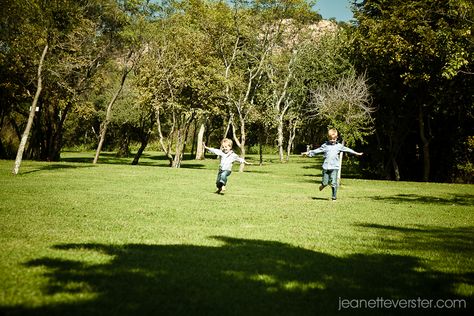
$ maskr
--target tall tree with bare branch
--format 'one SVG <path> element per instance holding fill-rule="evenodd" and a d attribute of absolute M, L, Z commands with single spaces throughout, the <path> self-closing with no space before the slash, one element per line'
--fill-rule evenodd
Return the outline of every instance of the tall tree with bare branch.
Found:
<path fill-rule="evenodd" d="M 372 116 L 375 109 L 371 104 L 371 100 L 366 77 L 362 75 L 357 76 L 354 72 L 343 77 L 333 85 L 324 84 L 311 92 L 311 108 L 309 112 L 313 115 L 327 122 L 328 127 L 336 128 L 343 137 L 343 145 L 352 146 L 358 141 L 363 143 L 366 137 L 374 132 L 374 122 Z M 341 176 L 341 165 L 337 176 L 339 180 Z M 342 164 L 342 151 L 340 161 Z"/>
<path fill-rule="evenodd" d="M 37 89 L 31 106 L 29 115 L 26 127 L 23 133 L 15 161 L 14 166 L 12 173 L 16 175 L 19 171 L 22 160 L 24 150 L 28 139 L 35 114 L 36 110 L 36 106 L 42 90 L 42 70 L 43 64 L 46 54 L 48 50 L 48 45 L 46 44 L 43 50 L 39 63 L 37 73 Z"/>

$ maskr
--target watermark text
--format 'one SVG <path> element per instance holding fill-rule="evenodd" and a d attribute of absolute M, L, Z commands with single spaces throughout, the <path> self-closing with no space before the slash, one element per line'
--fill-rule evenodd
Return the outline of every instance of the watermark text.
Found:
<path fill-rule="evenodd" d="M 467 309 L 467 303 L 465 299 L 428 299 L 424 298 L 396 299 L 390 299 L 379 297 L 372 299 L 351 299 L 339 297 L 338 311 L 345 309 Z"/>

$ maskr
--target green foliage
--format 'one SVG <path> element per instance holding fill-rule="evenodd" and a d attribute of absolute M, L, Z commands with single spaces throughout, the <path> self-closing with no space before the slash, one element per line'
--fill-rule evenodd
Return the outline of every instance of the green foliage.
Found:
<path fill-rule="evenodd" d="M 35 86 L 39 56 L 45 44 L 49 44 L 44 70 L 44 88 L 39 102 L 40 110 L 34 124 L 26 156 L 49 160 L 58 160 L 63 144 L 70 146 L 96 142 L 96 136 L 104 119 L 105 109 L 110 93 L 120 84 L 122 71 L 132 65 L 132 58 L 137 64 L 113 110 L 107 145 L 134 143 L 146 144 L 148 140 L 155 141 L 158 133 L 156 126 L 158 109 L 164 138 L 171 141 L 170 148 L 178 148 L 176 136 L 186 134 L 194 119 L 208 121 L 209 139 L 220 138 L 231 117 L 244 148 L 261 142 L 282 147 L 296 126 L 295 142 L 305 144 L 317 143 L 328 125 L 337 127 L 349 143 L 367 140 L 369 170 L 382 169 L 378 176 L 409 179 L 418 180 L 421 161 L 429 155 L 434 181 L 449 181 L 468 166 L 456 158 L 465 146 L 458 140 L 445 154 L 444 147 L 453 131 L 455 139 L 463 140 L 469 135 L 473 120 L 472 84 L 473 80 L 472 3 L 466 0 L 425 0 L 407 1 L 369 0 L 355 3 L 355 24 L 332 24 L 336 29 L 317 33 L 316 25 L 322 18 L 311 10 L 313 2 L 301 0 L 214 1 L 202 0 L 167 1 L 127 0 L 25 0 L 3 0 L 0 19 L 0 157 L 11 156 L 25 123 Z M 366 72 L 377 113 L 374 137 L 366 138 L 372 131 L 368 124 L 356 129 L 341 110 L 317 120 L 307 120 L 311 91 L 339 85 L 344 79 Z M 353 100 L 345 100 L 338 109 L 347 108 Z M 426 147 L 424 158 L 419 154 Z"/>
<path fill-rule="evenodd" d="M 5 18 L 5 26 L 2 30 L 2 41 L 7 47 L 14 48 L 5 50 L 1 59 L 9 60 L 13 63 L 5 65 L 8 72 L 15 71 L 15 76 L 3 76 L 0 85 L 16 86 L 21 94 L 14 94 L 15 89 L 8 89 L 6 94 L 2 94 L 3 101 L 8 101 L 13 112 L 25 113 L 31 97 L 36 89 L 35 83 L 38 55 L 44 45 L 48 43 L 49 49 L 45 59 L 43 75 L 43 91 L 39 102 L 40 114 L 35 122 L 29 146 L 29 155 L 40 159 L 55 160 L 59 158 L 64 130 L 64 123 L 71 110 L 83 100 L 83 96 L 91 87 L 93 76 L 117 48 L 114 44 L 119 42 L 116 35 L 126 22 L 122 11 L 118 10 L 114 0 L 98 1 L 76 1 L 66 0 L 40 1 L 30 0 L 19 6 L 16 1 L 8 1 L 8 11 L 17 16 L 25 18 L 13 19 Z M 23 130 L 24 122 L 20 121 L 15 123 Z M 2 112 L 2 122 L 5 117 Z M 29 63 L 24 64 L 23 60 Z"/>
<path fill-rule="evenodd" d="M 472 110 L 473 106 L 472 93 L 473 54 L 472 29 L 473 12 L 467 1 L 460 0 L 446 1 L 437 0 L 433 1 L 422 0 L 410 1 L 375 1 L 369 0 L 356 5 L 355 15 L 357 22 L 354 28 L 355 39 L 353 49 L 353 55 L 360 71 L 367 71 L 375 104 L 378 108 L 376 119 L 377 137 L 372 139 L 373 166 L 380 164 L 384 166 L 385 176 L 397 178 L 397 174 L 402 170 L 402 176 L 413 180 L 428 179 L 439 181 L 447 181 L 456 168 L 454 158 L 461 149 L 450 146 L 447 152 L 445 147 L 455 139 L 463 139 L 470 134 L 469 128 L 473 123 Z M 452 126 L 460 126 L 454 132 Z M 463 146 L 456 142 L 457 146 Z"/>
<path fill-rule="evenodd" d="M 314 89 L 323 84 L 335 84 L 341 77 L 355 72 L 354 67 L 347 52 L 351 42 L 350 37 L 344 30 L 335 33 L 331 32 L 323 35 L 316 40 L 309 42 L 306 46 L 302 47 L 301 57 L 298 61 L 299 72 L 297 76 L 302 78 L 310 90 Z"/>
<path fill-rule="evenodd" d="M 462 150 L 459 154 L 457 161 L 457 171 L 453 178 L 454 182 L 469 183 L 473 183 L 474 179 L 474 136 L 468 136 L 466 140 L 463 144 Z"/>
<path fill-rule="evenodd" d="M 429 81 L 440 76 L 449 79 L 457 75 L 461 69 L 469 63 L 471 54 L 469 46 L 471 33 L 471 26 L 467 20 L 469 10 L 462 1 L 451 1 L 437 0 L 433 1 L 420 0 L 416 1 L 366 1 L 355 14 L 358 21 L 357 33 L 361 35 L 361 43 L 358 47 L 363 58 L 375 58 L 380 62 L 400 69 L 400 77 L 409 85 L 417 85 L 419 81 Z"/>
<path fill-rule="evenodd" d="M 278 152 L 277 148 L 275 146 L 271 145 L 262 145 L 262 154 L 267 155 L 276 155 Z M 260 146 L 258 145 L 252 145 L 254 146 L 250 146 L 246 152 L 250 155 L 258 155 L 260 152 Z"/>

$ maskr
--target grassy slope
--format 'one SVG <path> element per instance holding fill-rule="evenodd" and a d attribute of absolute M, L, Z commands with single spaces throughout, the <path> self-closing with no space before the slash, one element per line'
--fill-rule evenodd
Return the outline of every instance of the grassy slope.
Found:
<path fill-rule="evenodd" d="M 371 181 L 359 179 L 344 179 L 336 202 L 329 201 L 330 189 L 319 193 L 316 182 L 320 180 L 319 160 L 295 157 L 289 165 L 276 163 L 275 157 L 267 157 L 265 166 L 249 166 L 244 173 L 233 172 L 225 195 L 213 194 L 217 160 L 186 161 L 181 169 L 166 168 L 166 161 L 157 159 L 157 153 L 148 153 L 139 166 L 131 166 L 111 156 L 98 165 L 83 162 L 92 160 L 92 154 L 65 153 L 61 163 L 23 162 L 20 176 L 10 176 L 11 161 L 0 162 L 0 313 L 124 315 L 132 314 L 236 314 L 300 315 L 333 314 L 338 309 L 339 298 L 466 298 L 471 310 L 474 296 L 473 257 L 473 229 L 474 190 L 472 185 Z M 385 310 L 395 314 L 401 310 Z"/>

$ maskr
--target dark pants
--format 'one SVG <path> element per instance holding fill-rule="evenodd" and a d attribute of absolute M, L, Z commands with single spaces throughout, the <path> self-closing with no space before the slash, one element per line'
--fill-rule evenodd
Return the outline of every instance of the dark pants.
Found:
<path fill-rule="evenodd" d="M 338 185 L 337 180 L 338 169 L 323 169 L 322 176 L 322 186 L 327 186 L 330 182 L 332 189 L 332 198 L 336 200 L 337 189 Z"/>
<path fill-rule="evenodd" d="M 228 176 L 230 176 L 231 172 L 232 171 L 226 170 L 219 170 L 216 181 L 216 184 L 217 188 L 221 188 L 221 187 L 226 185 Z"/>

